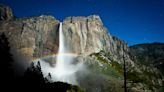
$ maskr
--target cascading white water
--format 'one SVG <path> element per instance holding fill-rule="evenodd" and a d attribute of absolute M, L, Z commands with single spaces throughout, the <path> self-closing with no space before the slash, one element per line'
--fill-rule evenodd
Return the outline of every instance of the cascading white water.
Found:
<path fill-rule="evenodd" d="M 72 64 L 73 60 L 74 57 L 68 56 L 65 54 L 67 50 L 65 47 L 64 40 L 65 42 L 62 28 L 62 23 L 60 23 L 59 30 L 59 49 L 56 61 L 55 72 L 55 80 L 60 81 L 67 82 L 73 84 L 77 84 L 75 76 L 75 73 L 77 70 L 76 66 Z"/>
<path fill-rule="evenodd" d="M 83 69 L 83 63 L 78 63 L 77 61 L 75 65 L 74 60 L 75 57 L 70 54 L 72 52 L 69 52 L 69 48 L 67 48 L 65 47 L 66 43 L 65 45 L 65 40 L 62 28 L 62 23 L 60 23 L 59 30 L 59 47 L 58 54 L 57 54 L 55 67 L 50 66 L 50 64 L 45 62 L 44 60 L 39 60 L 41 61 L 41 65 L 42 71 L 45 77 L 49 75 L 47 74 L 50 73 L 52 77 L 51 81 L 59 81 L 66 82 L 68 83 L 77 85 L 78 84 L 76 80 L 76 72 L 81 71 L 79 70 Z"/>
<path fill-rule="evenodd" d="M 64 55 L 61 54 L 65 53 L 64 42 L 64 38 L 62 30 L 62 23 L 60 23 L 59 28 L 59 48 L 57 57 L 56 62 L 56 70 L 57 74 L 55 74 L 60 76 L 60 78 L 63 74 L 64 71 L 65 73 L 64 68 L 65 70 L 64 63 L 65 59 Z"/>

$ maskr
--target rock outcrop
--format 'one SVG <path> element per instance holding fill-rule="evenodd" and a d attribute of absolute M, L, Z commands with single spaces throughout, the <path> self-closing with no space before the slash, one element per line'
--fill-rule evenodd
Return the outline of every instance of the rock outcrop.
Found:
<path fill-rule="evenodd" d="M 99 16 L 95 15 L 90 15 L 92 16 L 84 17 L 69 17 L 64 20 L 63 25 L 63 29 L 65 37 L 65 43 L 67 44 L 67 48 L 71 48 L 69 49 L 74 53 L 88 55 L 93 53 L 97 53 L 101 51 L 102 50 L 107 51 L 105 52 L 110 52 L 113 56 L 115 60 L 121 60 L 119 59 L 123 57 L 123 48 L 127 51 L 128 51 L 128 47 L 126 43 L 123 41 L 115 37 L 111 36 L 107 29 L 104 26 L 102 22 L 102 21 Z"/>
<path fill-rule="evenodd" d="M 0 21 L 3 20 L 8 20 L 6 21 L 11 20 L 13 19 L 13 14 L 11 8 L 7 6 L 0 4 Z"/>
<path fill-rule="evenodd" d="M 93 15 L 94 16 L 82 17 L 69 17 L 65 19 L 63 25 L 63 29 L 66 39 L 66 44 L 69 44 L 69 48 L 75 53 L 82 54 L 89 54 L 93 53 L 98 52 L 103 49 L 103 47 L 106 43 L 105 38 L 106 40 L 108 36 L 107 35 L 106 36 L 107 32 L 102 23 L 101 19 L 97 16 Z"/>

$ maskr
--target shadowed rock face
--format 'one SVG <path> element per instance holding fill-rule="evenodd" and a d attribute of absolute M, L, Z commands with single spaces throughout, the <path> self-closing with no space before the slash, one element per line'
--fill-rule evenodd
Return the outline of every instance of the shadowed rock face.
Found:
<path fill-rule="evenodd" d="M 164 64 L 164 44 L 162 43 L 146 43 L 148 44 L 144 43 L 146 44 L 141 44 L 135 45 L 130 47 L 131 54 L 134 56 L 135 56 L 135 60 L 138 62 L 140 62 L 146 65 L 149 65 L 154 66 L 160 69 L 163 74 L 164 74 L 164 66 L 163 68 Z"/>

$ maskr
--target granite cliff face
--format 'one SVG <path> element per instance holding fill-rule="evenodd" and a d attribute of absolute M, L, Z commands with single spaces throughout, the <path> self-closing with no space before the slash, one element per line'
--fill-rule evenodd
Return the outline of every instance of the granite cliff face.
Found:
<path fill-rule="evenodd" d="M 58 48 L 58 31 L 59 21 L 54 18 L 55 17 L 49 16 L 45 16 L 44 15 L 37 17 L 25 18 L 21 18 L 9 21 L 1 20 L 0 23 L 0 33 L 5 33 L 6 37 L 7 36 L 10 43 L 11 47 L 17 50 L 17 51 L 30 58 L 35 58 L 50 54 L 53 54 L 57 52 Z"/>
<path fill-rule="evenodd" d="M 110 52 L 116 60 L 120 59 L 123 55 L 123 47 L 127 52 L 128 48 L 128 47 L 126 43 L 119 39 L 110 35 L 110 33 L 108 33 L 108 31 L 104 26 L 99 16 L 95 15 L 90 15 L 92 16 L 84 17 L 69 17 L 64 20 L 63 25 L 63 29 L 65 37 L 65 42 L 71 50 L 74 53 L 88 55 L 93 53 L 97 53 L 101 51 L 102 50 L 107 51 L 105 52 Z"/>
<path fill-rule="evenodd" d="M 9 21 L 5 21 L 11 19 L 13 15 L 10 8 L 8 7 L 3 8 L 6 10 L 7 8 L 7 11 L 2 10 L 1 18 L 3 18 L 0 22 L 0 33 L 4 32 L 9 39 L 10 45 L 15 49 L 16 49 L 23 54 L 23 55 L 28 56 L 31 58 L 36 58 L 51 54 L 55 54 L 58 50 L 59 36 L 58 38 L 59 30 L 59 21 L 54 18 L 55 17 L 42 15 L 43 16 L 34 17 L 20 18 Z M 100 52 L 102 50 L 109 52 L 113 55 L 114 59 L 116 60 L 120 59 L 123 53 L 123 49 L 122 48 L 128 49 L 127 45 L 122 41 L 116 38 L 117 37 L 112 37 L 104 26 L 99 16 L 95 15 L 90 15 L 92 16 L 84 17 L 70 17 L 66 18 L 63 22 L 63 29 L 65 37 L 65 42 L 67 45 L 66 47 L 70 49 L 70 52 L 83 55 L 88 55 L 94 53 Z M 4 14 L 9 17 L 4 18 Z"/>
<path fill-rule="evenodd" d="M 75 53 L 79 55 L 76 59 L 78 60 L 82 60 L 86 63 L 88 68 L 93 72 L 98 74 L 93 74 L 84 78 L 86 83 L 80 80 L 78 80 L 82 82 L 80 85 L 90 92 L 110 92 L 123 92 L 123 78 L 124 80 L 123 71 L 124 73 L 123 67 L 124 59 L 126 64 L 127 82 L 128 87 L 131 92 L 161 92 L 164 81 L 163 76 L 156 66 L 151 66 L 152 62 L 148 67 L 145 63 L 140 62 L 140 57 L 142 57 L 142 61 L 148 62 L 152 59 L 152 55 L 153 56 L 159 55 L 157 56 L 163 57 L 163 51 L 157 50 L 155 54 L 156 55 L 152 54 L 148 56 L 143 55 L 146 53 L 153 52 L 153 48 L 149 49 L 149 46 L 145 47 L 135 46 L 129 48 L 125 42 L 111 35 L 105 27 L 100 17 L 96 15 L 92 15 L 87 17 L 67 17 L 63 22 L 63 30 L 65 42 L 66 46 L 65 47 L 69 49 L 68 52 Z M 15 50 L 31 60 L 37 58 L 43 57 L 47 55 L 56 54 L 58 50 L 59 44 L 59 25 L 60 21 L 51 16 L 42 15 L 37 17 L 17 18 L 13 18 L 12 10 L 8 7 L 1 5 L 0 8 L 0 34 L 4 33 L 7 37 L 11 48 Z M 93 83 L 93 87 L 89 87 L 91 86 L 85 84 Z M 110 84 L 112 86 L 106 86 Z M 161 60 L 164 58 L 160 58 Z M 97 88 L 97 84 L 99 88 Z M 99 82 L 96 81 L 99 80 Z"/>

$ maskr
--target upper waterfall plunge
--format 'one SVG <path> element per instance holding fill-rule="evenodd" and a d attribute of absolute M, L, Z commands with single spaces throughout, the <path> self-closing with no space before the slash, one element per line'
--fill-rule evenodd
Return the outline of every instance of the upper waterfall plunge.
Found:
<path fill-rule="evenodd" d="M 65 52 L 65 48 L 64 45 L 65 47 L 64 41 L 64 37 L 62 29 L 62 22 L 60 22 L 59 29 L 59 49 L 58 53 L 64 53 Z"/>

